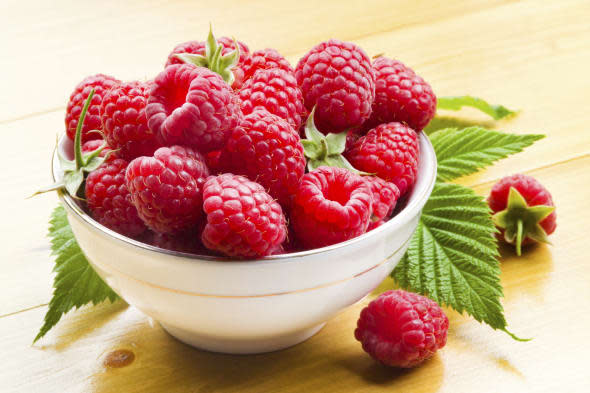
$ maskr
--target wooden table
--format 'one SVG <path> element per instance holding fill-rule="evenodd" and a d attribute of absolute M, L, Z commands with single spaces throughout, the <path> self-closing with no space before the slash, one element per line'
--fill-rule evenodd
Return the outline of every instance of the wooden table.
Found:
<path fill-rule="evenodd" d="M 2 211 L 0 261 L 0 346 L 2 357 L 0 392 L 297 392 L 301 391 L 482 392 L 590 392 L 590 376 L 587 365 L 590 288 L 590 267 L 587 228 L 590 221 L 590 21 L 590 2 L 582 0 L 540 1 L 536 0 L 392 1 L 335 1 L 301 0 L 281 3 L 275 0 L 239 1 L 219 0 L 206 7 L 193 1 L 140 0 L 91 2 L 4 0 L 0 14 L 2 89 L 0 99 Z M 87 308 L 69 314 L 41 342 L 31 345 L 50 300 L 52 260 L 45 235 L 50 211 L 56 204 L 56 196 L 48 195 L 32 200 L 23 199 L 39 186 L 49 183 L 49 160 L 57 132 L 62 132 L 65 103 L 73 86 L 87 74 L 102 72 L 127 80 L 155 76 L 175 43 L 204 37 L 210 20 L 218 34 L 234 35 L 254 48 L 275 47 L 294 62 L 315 43 L 333 37 L 358 43 L 371 55 L 383 52 L 407 63 L 430 82 L 438 95 L 473 94 L 523 111 L 515 119 L 495 124 L 469 109 L 460 113 L 466 124 L 477 122 L 513 132 L 544 132 L 549 138 L 486 171 L 460 180 L 485 196 L 495 180 L 508 173 L 524 172 L 536 177 L 551 190 L 558 208 L 558 230 L 551 238 L 553 246 L 535 246 L 518 259 L 510 249 L 502 248 L 502 280 L 505 290 L 504 306 L 511 331 L 535 340 L 522 344 L 473 320 L 449 310 L 451 325 L 447 347 L 424 365 L 411 371 L 388 370 L 371 361 L 352 336 L 357 317 L 366 300 L 338 316 L 310 341 L 281 352 L 254 356 L 229 356 L 201 352 L 175 341 L 155 322 L 123 303 Z M 132 351 L 136 359 L 127 367 L 111 368 L 104 366 L 105 356 L 118 348 Z M 392 287 L 387 280 L 380 289 Z"/>

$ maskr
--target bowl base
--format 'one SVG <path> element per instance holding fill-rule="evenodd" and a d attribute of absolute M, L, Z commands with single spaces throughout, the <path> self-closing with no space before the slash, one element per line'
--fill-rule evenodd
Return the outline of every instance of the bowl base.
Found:
<path fill-rule="evenodd" d="M 215 337 L 199 334 L 162 323 L 160 323 L 164 330 L 172 336 L 182 342 L 196 348 L 212 352 L 231 354 L 254 354 L 263 353 L 281 350 L 295 345 L 307 340 L 320 331 L 324 327 L 325 322 L 318 325 L 305 329 L 281 335 L 254 339 L 236 339 Z"/>

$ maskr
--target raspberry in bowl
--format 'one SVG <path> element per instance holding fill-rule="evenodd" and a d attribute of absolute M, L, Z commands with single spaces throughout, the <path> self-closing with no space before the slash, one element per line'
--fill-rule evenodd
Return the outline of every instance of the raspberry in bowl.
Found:
<path fill-rule="evenodd" d="M 167 250 L 127 237 L 107 228 L 91 217 L 75 199 L 64 193 L 60 197 L 76 239 L 91 265 L 110 287 L 129 303 L 159 322 L 166 331 L 181 341 L 198 348 L 216 352 L 233 353 L 260 353 L 282 349 L 304 341 L 319 331 L 329 319 L 366 296 L 388 276 L 404 254 L 418 222 L 421 211 L 431 192 L 436 178 L 436 157 L 427 136 L 420 132 L 419 141 L 420 159 L 415 183 L 406 195 L 405 205 L 394 217 L 362 235 L 343 242 L 311 250 L 273 255 L 257 259 L 235 259 Z M 65 157 L 72 157 L 72 141 L 62 136 L 58 148 Z M 62 175 L 56 151 L 52 167 L 55 181 L 60 180 Z"/>

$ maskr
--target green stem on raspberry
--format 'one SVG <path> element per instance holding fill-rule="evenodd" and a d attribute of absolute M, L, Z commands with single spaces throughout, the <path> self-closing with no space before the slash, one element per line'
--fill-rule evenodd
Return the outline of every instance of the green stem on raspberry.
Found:
<path fill-rule="evenodd" d="M 234 39 L 235 50 L 223 55 L 223 45 L 219 43 L 213 34 L 211 23 L 210 28 L 206 42 L 204 55 L 187 53 L 179 53 L 174 56 L 185 63 L 207 68 L 220 75 L 227 84 L 231 86 L 235 82 L 235 77 L 232 70 L 238 64 L 240 53 L 240 48 L 236 40 Z"/>
<path fill-rule="evenodd" d="M 516 251 L 518 256 L 521 256 L 521 250 L 523 231 L 523 223 L 522 219 L 518 219 L 517 222 L 517 227 L 516 246 Z"/>
<path fill-rule="evenodd" d="M 77 126 L 76 131 L 74 142 L 74 149 L 76 166 L 76 170 L 80 170 L 85 164 L 82 154 L 81 142 L 81 138 L 82 130 L 85 118 L 87 112 L 95 92 L 93 88 L 90 92 L 82 110 Z"/>

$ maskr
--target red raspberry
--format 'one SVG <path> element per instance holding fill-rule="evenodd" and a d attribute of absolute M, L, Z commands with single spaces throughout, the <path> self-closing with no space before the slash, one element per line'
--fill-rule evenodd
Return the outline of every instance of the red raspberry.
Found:
<path fill-rule="evenodd" d="M 405 123 L 418 132 L 422 131 L 435 115 L 437 98 L 428 83 L 401 62 L 384 57 L 378 57 L 373 64 L 376 76 L 375 100 L 373 104 L 371 116 L 367 122 L 367 127 L 371 128 L 380 124 L 394 121 Z"/>
<path fill-rule="evenodd" d="M 244 74 L 244 82 L 251 78 L 258 70 L 278 68 L 291 73 L 295 73 L 289 62 L 278 52 L 274 49 L 266 48 L 268 49 L 254 51 L 245 61 L 243 66 Z"/>
<path fill-rule="evenodd" d="M 67 107 L 65 120 L 67 136 L 72 140 L 74 139 L 79 118 L 86 100 L 89 95 L 91 90 L 94 89 L 95 93 L 88 109 L 82 129 L 82 142 L 94 139 L 101 139 L 100 133 L 89 133 L 89 131 L 102 129 L 100 117 L 100 105 L 105 94 L 120 81 L 110 76 L 102 74 L 97 74 L 86 78 L 76 86 L 70 97 Z"/>
<path fill-rule="evenodd" d="M 370 222 L 372 198 L 372 193 L 368 185 L 360 176 L 342 168 L 322 166 L 306 174 L 302 177 L 294 200 L 291 212 L 291 223 L 296 236 L 303 246 L 309 248 L 318 248 L 345 241 L 365 233 Z"/>
<path fill-rule="evenodd" d="M 114 158 L 104 163 L 89 174 L 86 180 L 85 189 L 87 204 L 92 216 L 101 224 L 113 230 L 126 236 L 134 237 L 138 236 L 144 232 L 146 228 L 131 200 L 130 194 L 125 183 L 125 172 L 128 165 L 128 161 Z"/>
<path fill-rule="evenodd" d="M 380 219 L 382 220 L 375 221 L 371 221 L 367 229 L 367 233 L 368 232 L 381 226 L 387 222 L 389 220 L 387 219 Z"/>
<path fill-rule="evenodd" d="M 139 215 L 149 228 L 157 232 L 165 233 L 178 232 L 198 225 L 202 217 L 202 186 L 209 173 L 202 156 L 197 152 L 189 148 L 178 146 L 158 148 L 152 157 L 139 157 L 130 162 L 126 172 L 126 184 L 131 194 L 131 198 L 138 211 Z"/>
<path fill-rule="evenodd" d="M 494 221 L 501 231 L 505 240 L 511 244 L 516 244 L 517 254 L 521 256 L 521 245 L 526 245 L 534 241 L 547 242 L 547 236 L 556 230 L 556 214 L 554 210 L 554 203 L 548 190 L 534 178 L 523 174 L 516 174 L 503 178 L 494 185 L 487 200 L 494 215 Z"/>
<path fill-rule="evenodd" d="M 306 113 L 303 103 L 302 95 L 295 78 L 291 72 L 276 68 L 267 70 L 260 70 L 251 78 L 246 81 L 239 92 L 243 114 L 247 115 L 258 109 L 265 109 L 269 112 L 278 116 L 283 119 L 287 120 L 295 130 L 298 130 L 302 123 Z"/>
<path fill-rule="evenodd" d="M 413 186 L 417 175 L 419 152 L 418 137 L 415 131 L 404 124 L 393 122 L 391 123 L 383 124 L 371 130 L 363 137 L 357 140 L 345 156 L 356 169 L 366 172 L 375 174 L 385 180 L 394 183 L 399 188 L 401 197 Z"/>
<path fill-rule="evenodd" d="M 82 146 L 82 153 L 89 153 L 101 147 L 105 142 L 101 139 L 95 139 L 85 142 Z M 112 151 L 112 149 L 108 146 L 103 149 L 99 155 L 101 157 L 105 157 L 109 152 L 111 153 L 109 157 L 112 159 L 117 158 L 117 157 L 116 153 Z"/>
<path fill-rule="evenodd" d="M 222 165 L 222 164 L 220 160 L 222 151 L 220 150 L 217 150 L 206 153 L 204 156 L 206 164 L 209 169 L 211 174 L 219 174 L 223 172 Z"/>
<path fill-rule="evenodd" d="M 225 171 L 246 176 L 252 180 L 261 184 L 273 198 L 277 199 L 282 206 L 287 209 L 298 187 L 299 181 L 305 172 L 306 161 L 298 132 L 282 119 L 264 110 L 258 110 L 246 116 L 239 127 L 235 129 L 220 157 L 220 162 L 224 165 Z"/>
<path fill-rule="evenodd" d="M 316 125 L 321 132 L 338 132 L 354 126 L 359 126 L 369 118 L 375 93 L 375 76 L 370 60 L 364 51 L 355 44 L 335 40 L 331 40 L 317 45 L 298 62 L 295 73 L 297 80 L 302 91 L 306 108 L 310 111 L 316 106 L 315 117 Z"/>
<path fill-rule="evenodd" d="M 400 196 L 400 192 L 398 188 L 394 183 L 388 182 L 376 176 L 363 177 L 371 189 L 373 198 L 372 211 L 372 216 L 371 221 L 374 222 L 380 221 L 391 216 L 392 213 Z"/>
<path fill-rule="evenodd" d="M 113 87 L 103 98 L 100 110 L 103 129 L 109 146 L 118 150 L 118 156 L 128 159 L 132 159 L 139 156 L 152 155 L 160 145 L 157 139 L 157 135 L 148 128 L 145 110 L 152 84 L 134 81 L 122 83 Z"/>
<path fill-rule="evenodd" d="M 270 255 L 285 240 L 287 231 L 285 217 L 279 204 L 273 200 L 271 196 L 267 194 L 262 186 L 241 176 L 230 174 L 225 174 L 209 178 L 205 184 L 203 194 L 204 200 L 203 207 L 207 217 L 207 223 L 202 235 L 203 244 L 209 249 L 219 251 L 225 255 L 239 257 L 259 257 Z"/>
<path fill-rule="evenodd" d="M 177 45 L 168 56 L 165 66 L 166 67 L 173 64 L 184 64 L 182 60 L 179 59 L 174 55 L 182 53 L 187 53 L 205 55 L 205 41 L 188 41 Z M 245 79 L 244 74 L 244 66 L 250 56 L 248 46 L 242 42 L 237 41 L 239 46 L 240 54 L 239 60 L 237 65 L 233 70 L 235 79 L 232 88 L 239 89 Z M 222 55 L 225 55 L 234 50 L 235 50 L 234 40 L 228 37 L 222 37 L 217 39 L 217 42 L 223 46 Z"/>
<path fill-rule="evenodd" d="M 362 343 L 363 349 L 376 360 L 388 366 L 407 368 L 414 367 L 430 357 L 439 349 L 445 346 L 449 322 L 447 317 L 437 303 L 423 296 L 400 290 L 386 291 L 371 302 L 361 312 L 355 332 L 355 338 Z"/>
<path fill-rule="evenodd" d="M 154 87 L 148 100 L 146 111 L 149 128 L 154 132 L 158 133 L 167 144 L 179 144 L 194 147 L 203 153 L 223 147 L 227 139 L 242 119 L 242 115 L 238 98 L 219 75 L 205 68 L 185 64 L 183 65 L 172 65 L 168 67 L 156 77 Z"/>

